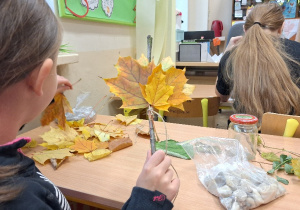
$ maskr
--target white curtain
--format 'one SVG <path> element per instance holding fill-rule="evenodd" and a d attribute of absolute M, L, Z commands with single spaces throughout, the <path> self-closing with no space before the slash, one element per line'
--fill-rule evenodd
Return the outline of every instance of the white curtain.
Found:
<path fill-rule="evenodd" d="M 175 4 L 175 0 L 137 0 L 136 15 L 136 51 L 137 53 L 136 58 L 138 59 L 142 54 L 147 55 L 147 36 L 150 35 L 153 37 L 152 50 L 152 57 L 157 65 L 163 58 L 170 56 L 175 63 L 176 38 L 176 33 L 175 26 L 176 16 L 175 12 L 176 8 Z"/>

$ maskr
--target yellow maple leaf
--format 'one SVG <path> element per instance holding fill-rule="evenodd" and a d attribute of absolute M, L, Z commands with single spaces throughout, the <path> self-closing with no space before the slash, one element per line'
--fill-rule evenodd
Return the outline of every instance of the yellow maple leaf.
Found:
<path fill-rule="evenodd" d="M 172 67 L 176 66 L 175 65 L 175 64 L 172 60 L 170 56 L 167 57 L 162 59 L 161 63 L 163 71 L 166 71 Z"/>
<path fill-rule="evenodd" d="M 47 125 L 55 119 L 57 119 L 58 123 L 58 126 L 63 129 L 65 129 L 66 120 L 65 113 L 66 112 L 68 112 L 73 113 L 72 109 L 68 101 L 65 96 L 61 93 L 59 93 L 54 96 L 54 102 L 49 105 L 44 111 L 40 120 L 42 125 Z"/>
<path fill-rule="evenodd" d="M 74 156 L 72 155 L 74 154 L 70 153 L 70 149 L 66 148 L 57 150 L 44 151 L 36 153 L 33 155 L 33 159 L 42 164 L 44 164 L 46 160 L 53 159 L 51 158 L 60 159 L 65 159 L 63 158 L 70 156 Z"/>
<path fill-rule="evenodd" d="M 31 139 L 31 141 L 27 143 L 24 147 L 25 148 L 33 148 L 37 146 L 37 141 L 33 139 Z"/>
<path fill-rule="evenodd" d="M 77 121 L 66 121 L 67 124 L 71 127 L 80 127 L 84 125 L 84 123 L 85 119 L 83 118 Z"/>
<path fill-rule="evenodd" d="M 78 132 L 79 130 L 83 135 L 87 139 L 92 136 L 96 136 L 95 131 L 94 133 L 94 128 L 87 126 L 82 126 L 78 128 Z"/>
<path fill-rule="evenodd" d="M 143 53 L 140 58 L 137 60 L 140 65 L 144 66 L 148 66 L 149 65 L 149 61 L 145 56 Z"/>
<path fill-rule="evenodd" d="M 139 87 L 139 83 L 143 85 L 147 83 L 148 76 L 151 75 L 152 71 L 155 66 L 153 62 L 151 62 L 146 66 L 141 65 L 138 61 L 130 57 L 120 57 L 117 64 L 114 66 L 118 69 L 118 74 L 116 78 L 104 79 L 106 83 L 110 88 L 110 92 L 114 93 L 114 94 L 122 99 L 122 104 L 121 108 L 125 108 L 134 109 L 144 108 L 148 107 L 148 103 L 144 98 Z"/>
<path fill-rule="evenodd" d="M 291 162 L 292 162 L 292 166 L 294 171 L 294 173 L 300 180 L 300 159 L 292 159 Z"/>
<path fill-rule="evenodd" d="M 69 147 L 69 148 L 78 152 L 79 153 L 88 153 L 93 151 L 97 149 L 97 147 L 93 141 L 91 141 L 79 138 L 76 138 L 75 140 L 75 144 Z"/>
<path fill-rule="evenodd" d="M 94 128 L 94 132 L 96 132 L 96 130 L 101 131 L 99 132 L 103 132 L 110 135 L 110 137 L 115 137 L 113 138 L 122 137 L 124 135 L 123 130 L 121 128 L 117 128 L 108 124 L 109 125 L 95 125 Z"/>
<path fill-rule="evenodd" d="M 92 161 L 100 159 L 107 156 L 113 152 L 107 149 L 98 149 L 96 150 L 95 150 L 89 153 L 85 153 L 84 156 L 87 160 L 91 162 Z"/>
<path fill-rule="evenodd" d="M 125 123 L 126 126 L 130 124 L 135 120 L 137 119 L 137 115 L 127 116 L 125 116 L 121 114 L 117 114 L 116 116 L 117 120 L 121 121 L 121 122 Z"/>
<path fill-rule="evenodd" d="M 94 131 L 96 135 L 101 142 L 105 142 L 109 140 L 110 139 L 110 135 L 107 133 L 102 131 L 96 130 Z"/>
<path fill-rule="evenodd" d="M 73 144 L 75 139 L 78 134 L 73 128 L 70 128 L 67 124 L 66 126 L 66 130 L 56 129 L 52 127 L 50 127 L 50 131 L 46 132 L 42 135 L 41 136 L 46 143 L 47 141 L 48 146 L 53 145 L 57 146 L 59 148 L 64 148 L 68 147 Z"/>
<path fill-rule="evenodd" d="M 185 84 L 183 88 L 182 92 L 188 96 L 190 96 L 193 92 L 195 88 L 195 85 Z"/>
<path fill-rule="evenodd" d="M 186 79 L 185 74 L 185 70 L 177 69 L 173 67 L 170 67 L 166 72 L 166 85 L 173 86 L 174 86 L 173 94 L 169 97 L 168 102 L 169 104 L 170 102 L 171 106 L 176 106 L 180 105 L 184 102 L 188 100 L 191 100 L 191 98 L 183 92 L 184 85 L 185 85 L 188 80 Z"/>
<path fill-rule="evenodd" d="M 161 65 L 160 65 L 155 68 L 150 76 L 149 76 L 147 84 L 145 85 L 140 84 L 141 89 L 144 97 L 149 104 L 158 109 L 162 110 L 167 111 L 171 104 L 169 103 L 168 102 L 169 97 L 173 94 L 174 86 L 170 86 L 166 84 L 166 80 L 165 82 L 166 77 L 161 67 Z"/>

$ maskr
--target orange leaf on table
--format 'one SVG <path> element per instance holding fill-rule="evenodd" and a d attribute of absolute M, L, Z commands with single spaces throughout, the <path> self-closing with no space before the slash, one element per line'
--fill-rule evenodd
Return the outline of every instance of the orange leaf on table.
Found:
<path fill-rule="evenodd" d="M 76 137 L 75 144 L 69 147 L 70 149 L 75 150 L 79 153 L 89 153 L 97 149 L 97 147 L 93 141 L 89 141 L 89 140 L 82 139 L 78 137 L 77 139 Z"/>
<path fill-rule="evenodd" d="M 155 68 L 150 76 L 149 76 L 147 84 L 145 85 L 140 84 L 141 89 L 144 97 L 149 104 L 156 108 L 160 110 L 168 111 L 169 106 L 170 108 L 170 103 L 167 102 L 169 98 L 173 93 L 174 86 L 171 86 L 167 85 L 165 80 L 166 76 L 163 71 L 161 65 L 160 65 Z"/>
<path fill-rule="evenodd" d="M 55 119 L 57 119 L 58 123 L 58 126 L 63 129 L 65 129 L 66 121 L 65 112 L 68 112 L 73 113 L 72 109 L 66 97 L 61 93 L 59 93 L 54 96 L 54 102 L 49 105 L 44 111 L 41 120 L 41 124 L 44 125 L 42 126 L 47 125 Z"/>
<path fill-rule="evenodd" d="M 106 83 L 110 88 L 110 92 L 114 93 L 117 96 L 121 98 L 123 103 L 121 107 L 122 108 L 135 109 L 144 108 L 148 107 L 148 103 L 144 98 L 140 89 L 139 84 L 145 85 L 147 82 L 148 76 L 151 75 L 152 71 L 155 66 L 153 62 L 151 62 L 146 66 L 141 65 L 138 61 L 134 59 L 130 57 L 120 57 L 115 67 L 116 67 L 118 71 L 118 75 L 116 78 L 104 79 Z M 142 63 L 147 64 L 143 60 Z"/>

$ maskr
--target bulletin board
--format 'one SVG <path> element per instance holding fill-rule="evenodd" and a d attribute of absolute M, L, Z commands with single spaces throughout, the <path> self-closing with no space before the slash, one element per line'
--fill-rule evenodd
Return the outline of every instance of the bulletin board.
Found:
<path fill-rule="evenodd" d="M 80 19 L 90 21 L 96 21 L 135 26 L 136 24 L 136 0 L 58 0 L 58 6 L 59 16 L 65 18 Z"/>

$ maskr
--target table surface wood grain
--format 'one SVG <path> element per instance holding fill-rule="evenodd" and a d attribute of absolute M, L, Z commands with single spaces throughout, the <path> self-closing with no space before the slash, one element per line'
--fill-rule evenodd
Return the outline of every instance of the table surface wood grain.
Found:
<path fill-rule="evenodd" d="M 127 133 L 133 142 L 133 146 L 127 148 L 113 153 L 109 156 L 93 162 L 89 162 L 81 155 L 68 158 L 57 170 L 53 169 L 50 164 L 42 165 L 35 163 L 41 172 L 60 188 L 68 199 L 107 209 L 120 209 L 129 197 L 132 189 L 135 185 L 136 181 L 145 161 L 147 150 L 149 150 L 150 146 L 148 137 L 142 137 L 135 134 L 136 125 L 122 126 L 111 116 L 102 116 L 98 115 L 96 121 L 103 123 L 112 123 L 123 128 L 125 133 Z M 223 209 L 219 199 L 208 192 L 203 186 L 198 179 L 194 162 L 191 160 L 187 160 L 171 157 L 173 165 L 177 172 L 181 182 L 180 190 L 174 204 L 174 209 L 182 210 L 185 209 L 193 210 L 200 209 Z M 183 141 L 205 136 L 227 137 L 227 130 L 177 124 L 166 123 L 168 138 L 179 141 Z M 296 176 L 286 175 L 281 171 L 278 175 L 289 180 L 290 184 L 284 186 L 287 191 L 286 195 L 275 200 L 268 204 L 258 207 L 262 209 L 299 209 L 300 181 Z M 268 135 L 261 135 L 268 146 L 283 148 L 294 151 L 299 151 L 300 147 L 300 139 Z M 35 129 L 21 135 L 30 137 L 40 142 L 42 141 L 40 135 L 49 130 L 49 126 L 44 126 Z M 155 126 L 159 137 L 162 140 L 166 139 L 164 126 L 162 122 L 155 122 Z M 44 149 L 40 146 L 35 147 L 37 148 L 23 149 L 23 152 L 31 158 L 34 152 Z M 271 169 L 271 165 L 265 164 L 261 164 L 266 171 Z M 256 160 L 258 161 L 267 162 L 257 155 Z M 148 121 L 144 121 L 140 124 L 148 127 Z M 253 164 L 259 166 L 258 162 Z"/>

